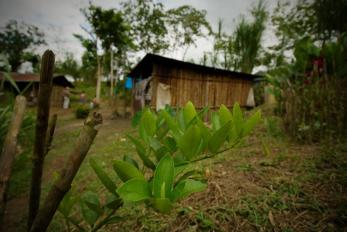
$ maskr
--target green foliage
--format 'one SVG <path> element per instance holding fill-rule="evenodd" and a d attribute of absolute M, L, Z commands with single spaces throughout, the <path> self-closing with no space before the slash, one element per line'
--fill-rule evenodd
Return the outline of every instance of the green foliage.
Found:
<path fill-rule="evenodd" d="M 283 68 L 278 68 L 271 71 L 268 75 L 268 79 L 274 88 L 274 94 L 277 99 L 279 112 L 284 118 L 284 127 L 289 134 L 295 139 L 300 141 L 309 143 L 316 142 L 324 138 L 336 138 L 344 135 L 347 127 L 346 120 L 346 112 L 344 106 L 346 97 L 344 88 L 346 84 L 344 77 L 346 73 L 346 66 L 341 64 L 347 59 L 345 51 L 347 49 L 346 36 L 342 35 L 336 42 L 331 41 L 326 43 L 319 48 L 309 36 L 294 42 L 294 53 L 295 59 L 293 63 Z"/>
<path fill-rule="evenodd" d="M 0 32 L 0 47 L 1 53 L 4 53 L 7 57 L 11 66 L 11 71 L 17 71 L 17 69 L 24 60 L 25 56 L 25 50 L 31 49 L 35 46 L 42 45 L 40 44 L 45 44 L 45 40 L 43 39 L 44 35 L 36 26 L 30 25 L 21 22 L 21 24 L 14 20 L 10 20 L 6 25 Z"/>
<path fill-rule="evenodd" d="M 265 30 L 265 25 L 267 18 L 267 14 L 264 3 L 263 1 L 259 1 L 257 6 L 253 8 L 251 12 L 254 19 L 254 22 L 247 22 L 243 17 L 237 27 L 234 33 L 235 38 L 234 43 L 234 52 L 238 58 L 237 65 L 239 70 L 243 72 L 250 73 L 252 72 L 253 68 L 257 63 L 261 47 L 261 41 L 263 34 Z"/>
<path fill-rule="evenodd" d="M 191 6 L 187 5 L 184 5 L 177 8 L 170 9 L 166 12 L 167 18 L 168 26 L 170 30 L 170 34 L 173 34 L 173 38 L 174 44 L 172 45 L 172 49 L 177 49 L 177 48 L 186 46 L 186 49 L 182 59 L 184 59 L 188 48 L 192 45 L 196 46 L 196 42 L 195 42 L 198 37 L 202 38 L 206 37 L 211 34 L 212 30 L 210 25 L 206 18 L 206 10 L 198 10 Z"/>
<path fill-rule="evenodd" d="M 116 191 L 117 187 L 115 183 L 109 178 L 107 174 L 103 169 L 94 159 L 90 159 L 90 165 L 93 169 L 96 174 L 102 183 L 110 193 L 116 194 Z"/>
<path fill-rule="evenodd" d="M 163 5 L 162 3 L 157 3 L 152 0 L 134 0 L 130 1 L 123 1 L 121 4 L 122 8 L 121 9 L 124 15 L 126 22 L 131 26 L 130 30 L 133 37 L 136 48 L 136 50 L 142 50 L 148 53 L 159 53 L 166 50 L 169 46 L 168 42 L 166 38 L 167 32 L 167 27 L 165 23 L 165 19 L 166 17 Z"/>
<path fill-rule="evenodd" d="M 247 119 L 245 119 L 239 105 L 236 103 L 231 113 L 223 104 L 214 119 L 214 123 L 220 125 L 211 128 L 205 125 L 201 119 L 202 113 L 197 113 L 193 104 L 189 101 L 185 107 L 177 112 L 174 117 L 168 110 L 163 110 L 156 115 L 151 110 L 146 109 L 142 112 L 138 127 L 139 129 L 140 138 L 136 139 L 131 136 L 127 136 L 134 143 L 137 152 L 145 167 L 153 172 L 153 176 L 144 180 L 144 175 L 134 166 L 130 163 L 126 163 L 123 161 L 116 161 L 117 166 L 114 167 L 119 177 L 124 183 L 117 191 L 120 196 L 123 200 L 144 201 L 160 212 L 168 212 L 174 202 L 187 196 L 195 192 L 203 190 L 206 186 L 202 181 L 193 178 L 193 172 L 179 173 L 180 168 L 202 159 L 212 157 L 226 149 L 229 149 L 240 141 L 245 136 L 250 133 L 253 128 L 260 120 L 260 112 L 256 113 Z M 137 182 L 139 189 L 135 190 Z M 156 159 L 151 159 L 152 155 Z"/>
<path fill-rule="evenodd" d="M 0 150 L 2 150 L 2 148 L 10 123 L 13 111 L 12 111 L 13 106 L 9 106 L 5 107 L 0 107 L 0 119 L 1 123 L 0 128 Z M 24 117 L 19 134 L 19 142 L 30 142 L 30 137 L 34 136 L 32 135 L 35 125 L 35 119 L 33 115 L 29 113 L 26 113 Z"/>
<path fill-rule="evenodd" d="M 78 106 L 78 107 L 75 112 L 76 118 L 80 119 L 84 119 L 88 117 L 90 110 L 87 106 L 83 105 L 82 105 Z"/>
<path fill-rule="evenodd" d="M 202 178 L 202 172 L 192 169 L 194 163 L 204 159 L 211 158 L 225 150 L 230 149 L 242 140 L 254 127 L 260 120 L 260 111 L 246 119 L 237 103 L 233 108 L 232 112 L 222 104 L 214 119 L 219 127 L 210 127 L 201 120 L 207 109 L 197 113 L 194 105 L 189 101 L 184 108 L 175 113 L 168 108 L 156 113 L 147 108 L 142 112 L 138 124 L 139 138 L 128 135 L 128 137 L 135 147 L 138 155 L 143 165 L 139 165 L 134 159 L 125 155 L 123 160 L 117 160 L 113 162 L 113 168 L 119 178 L 123 183 L 118 187 L 98 163 L 94 160 L 90 160 L 90 164 L 103 185 L 111 194 L 112 198 L 103 204 L 97 194 L 89 192 L 81 196 L 80 207 L 83 217 L 93 232 L 109 223 L 115 223 L 122 219 L 113 215 L 123 202 L 130 203 L 143 203 L 161 213 L 168 213 L 173 209 L 176 202 L 185 198 L 194 193 L 202 191 L 208 186 Z M 66 215 L 67 220 L 77 227 L 81 227 L 81 223 L 72 223 L 75 219 L 68 215 L 70 199 L 67 199 L 65 204 L 60 211 Z M 111 216 L 116 218 L 110 221 Z M 107 208 L 113 209 L 109 212 Z"/>
<path fill-rule="evenodd" d="M 74 58 L 73 54 L 68 52 L 69 53 L 66 53 L 64 58 L 63 61 L 57 61 L 55 64 L 55 73 L 63 74 L 67 74 L 72 76 L 72 77 L 76 79 L 81 77 L 80 68 L 78 63 L 77 62 Z"/>
<path fill-rule="evenodd" d="M 247 73 L 252 73 L 253 68 L 261 64 L 262 62 L 262 52 L 263 52 L 261 43 L 267 21 L 268 15 L 264 1 L 259 0 L 257 4 L 251 8 L 250 13 L 252 17 L 251 21 L 246 19 L 245 16 L 240 16 L 241 19 L 236 26 L 236 28 L 231 35 L 229 35 L 223 31 L 223 24 L 222 19 L 218 22 L 218 31 L 213 33 L 214 39 L 214 46 L 209 58 L 206 53 L 204 59 L 204 64 L 209 60 L 212 66 L 216 67 L 220 67 L 225 69 L 241 71 Z"/>

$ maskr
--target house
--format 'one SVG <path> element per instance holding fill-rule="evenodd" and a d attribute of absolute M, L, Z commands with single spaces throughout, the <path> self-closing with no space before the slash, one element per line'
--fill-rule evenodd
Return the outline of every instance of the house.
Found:
<path fill-rule="evenodd" d="M 39 74 L 27 73 L 24 74 L 20 73 L 11 73 L 11 77 L 18 87 L 20 91 L 26 90 L 23 95 L 27 97 L 28 103 L 34 105 L 36 101 L 38 94 L 40 77 Z M 69 81 L 67 79 L 64 75 L 57 75 L 53 77 L 53 87 L 51 97 L 51 107 L 61 107 L 63 103 L 63 95 L 62 91 L 67 87 L 72 88 L 76 87 Z M 4 78 L 2 73 L 0 73 L 0 83 L 4 83 L 4 89 L 9 91 L 13 91 L 12 85 Z"/>
<path fill-rule="evenodd" d="M 154 109 L 158 110 L 163 108 L 167 104 L 175 108 L 184 106 L 188 101 L 192 101 L 198 110 L 208 105 L 211 109 L 217 109 L 222 103 L 228 107 L 232 107 L 236 101 L 243 107 L 250 106 L 254 106 L 254 99 L 252 85 L 254 80 L 257 76 L 249 74 L 214 68 L 196 64 L 181 61 L 152 54 L 147 54 L 131 71 L 128 76 L 132 78 L 134 87 L 134 102 L 133 106 L 135 112 L 145 106 L 149 106 Z"/>

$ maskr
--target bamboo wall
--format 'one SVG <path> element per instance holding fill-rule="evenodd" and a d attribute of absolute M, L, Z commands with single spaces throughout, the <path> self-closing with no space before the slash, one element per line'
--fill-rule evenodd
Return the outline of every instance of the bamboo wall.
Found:
<path fill-rule="evenodd" d="M 241 106 L 246 106 L 247 97 L 252 84 L 250 80 L 241 78 L 236 76 L 226 76 L 222 74 L 212 74 L 204 73 L 203 70 L 194 70 L 184 67 L 172 67 L 158 64 L 154 64 L 152 73 L 153 81 L 152 107 L 155 107 L 156 103 L 156 95 L 158 82 L 166 84 L 171 86 L 171 105 L 174 107 L 181 107 L 185 105 L 187 101 L 192 101 L 197 108 L 202 108 L 206 106 L 213 108 L 218 107 L 222 104 L 226 105 L 227 107 L 231 107 L 235 102 L 239 102 Z"/>
<path fill-rule="evenodd" d="M 53 86 L 51 96 L 51 107 L 62 107 L 63 105 L 63 93 L 64 87 L 60 86 Z"/>

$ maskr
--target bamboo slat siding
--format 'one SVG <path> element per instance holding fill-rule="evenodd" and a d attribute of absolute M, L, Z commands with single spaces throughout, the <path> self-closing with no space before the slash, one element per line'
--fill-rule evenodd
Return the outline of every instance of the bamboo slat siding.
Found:
<path fill-rule="evenodd" d="M 246 106 L 247 97 L 252 83 L 250 80 L 241 78 L 236 76 L 225 76 L 214 74 L 206 74 L 198 71 L 180 67 L 169 67 L 154 63 L 152 75 L 153 81 L 152 107 L 155 107 L 156 103 L 156 89 L 158 82 L 166 84 L 171 86 L 171 105 L 175 107 L 181 107 L 185 105 L 187 101 L 192 101 L 197 108 L 202 108 L 208 105 L 212 108 L 218 107 L 222 104 L 231 107 L 235 102 L 239 102 L 241 106 Z"/>

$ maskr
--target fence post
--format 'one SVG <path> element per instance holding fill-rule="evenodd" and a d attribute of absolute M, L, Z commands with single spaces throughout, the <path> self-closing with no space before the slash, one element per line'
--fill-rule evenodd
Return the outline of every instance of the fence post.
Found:
<path fill-rule="evenodd" d="M 32 159 L 32 176 L 30 194 L 29 204 L 28 225 L 28 232 L 31 226 L 38 211 L 40 202 L 41 188 L 41 183 L 43 168 L 44 159 L 46 148 L 46 140 L 48 124 L 49 117 L 50 101 L 51 94 L 52 90 L 52 85 L 54 64 L 55 58 L 54 53 L 50 50 L 46 50 L 42 57 L 40 77 L 38 102 L 36 126 L 34 148 Z"/>

